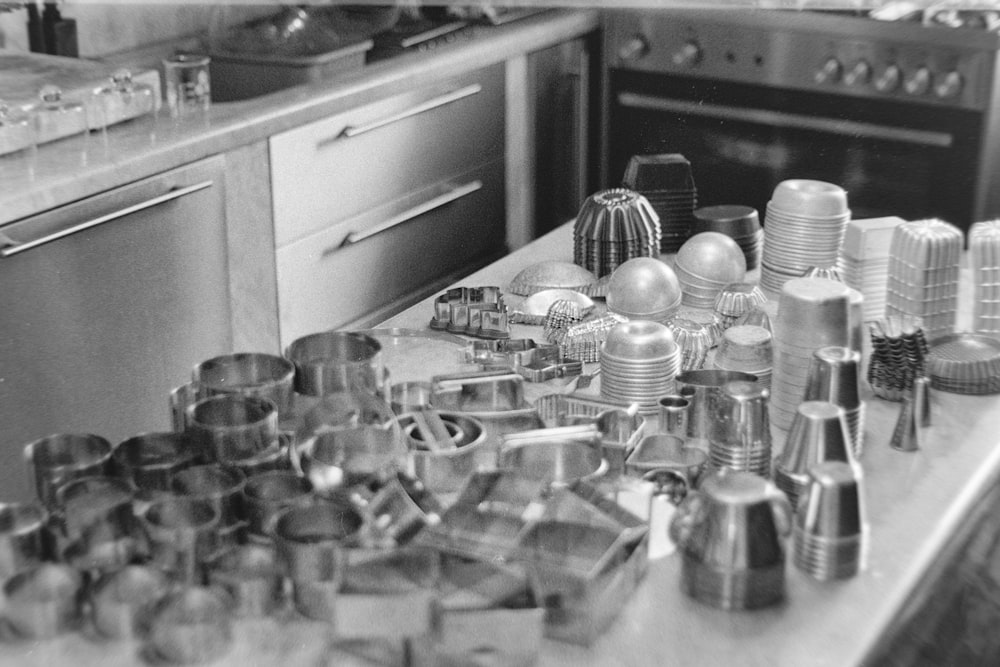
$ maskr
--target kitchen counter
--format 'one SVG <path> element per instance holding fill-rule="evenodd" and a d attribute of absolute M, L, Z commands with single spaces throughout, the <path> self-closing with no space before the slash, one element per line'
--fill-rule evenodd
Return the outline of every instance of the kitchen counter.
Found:
<path fill-rule="evenodd" d="M 680 562 L 676 554 L 652 561 L 644 580 L 610 628 L 587 647 L 544 640 L 539 663 L 546 666 L 613 665 L 784 665 L 791 667 L 914 663 L 907 627 L 929 609 L 949 612 L 947 591 L 959 588 L 964 569 L 954 567 L 971 559 L 997 562 L 993 549 L 1000 532 L 994 519 L 1000 461 L 1000 397 L 932 393 L 933 421 L 922 450 L 903 454 L 887 446 L 900 405 L 872 397 L 869 390 L 867 397 L 866 439 L 862 461 L 871 539 L 867 568 L 847 581 L 822 583 L 811 580 L 787 563 L 787 599 L 781 606 L 749 612 L 726 612 L 707 607 L 685 596 L 679 588 Z M 403 665 L 397 650 L 372 649 L 378 660 L 364 661 L 331 647 L 329 627 L 291 615 L 277 619 L 240 619 L 235 622 L 233 647 L 212 665 L 270 664 L 279 661 L 285 665 Z M 0 641 L 0 664 L 43 665 L 62 664 L 111 666 L 137 664 L 142 648 L 136 642 L 102 640 L 87 634 L 73 634 L 44 642 Z M 506 285 L 519 270 L 543 260 L 571 260 L 572 228 L 568 223 L 463 280 L 461 286 Z M 433 313 L 431 297 L 381 324 L 385 327 L 425 328 Z M 528 398 L 563 388 L 566 379 L 526 387 Z M 511 336 L 541 338 L 540 326 L 512 325 Z M 430 379 L 441 363 L 433 359 L 412 360 Z M 969 314 L 969 293 L 965 291 L 959 308 L 965 317 Z M 919 641 L 934 642 L 933 631 L 923 629 Z M 953 620 L 964 622 L 961 609 Z M 513 306 L 520 299 L 508 294 Z"/>
<path fill-rule="evenodd" d="M 174 120 L 162 109 L 158 118 L 146 117 L 110 128 L 106 134 L 97 132 L 40 146 L 33 160 L 21 155 L 0 156 L 0 225 L 208 156 L 228 151 L 265 139 L 274 134 L 395 93 L 402 93 L 451 75 L 496 63 L 514 56 L 550 46 L 594 30 L 600 24 L 597 10 L 553 10 L 500 26 L 483 28 L 478 38 L 437 50 L 412 53 L 375 63 L 331 80 L 306 84 L 249 100 L 213 104 L 207 114 Z"/>

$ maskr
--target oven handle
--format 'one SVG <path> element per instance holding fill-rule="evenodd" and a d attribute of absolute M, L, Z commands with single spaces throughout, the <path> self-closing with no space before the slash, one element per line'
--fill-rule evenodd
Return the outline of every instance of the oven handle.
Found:
<path fill-rule="evenodd" d="M 938 148 L 950 148 L 955 141 L 951 133 L 897 128 L 878 124 L 813 116 L 753 108 L 735 108 L 707 103 L 671 99 L 634 93 L 618 93 L 617 99 L 620 106 L 630 108 L 670 112 L 693 116 L 753 123 L 772 127 L 810 130 L 854 138 L 867 138 L 894 141 Z"/>

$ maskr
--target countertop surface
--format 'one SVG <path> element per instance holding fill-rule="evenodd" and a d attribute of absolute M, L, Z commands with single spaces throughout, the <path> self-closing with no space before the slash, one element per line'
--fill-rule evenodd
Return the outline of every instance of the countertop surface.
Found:
<path fill-rule="evenodd" d="M 0 225 L 211 155 L 265 139 L 272 135 L 388 95 L 405 92 L 452 75 L 479 68 L 543 48 L 592 31 L 599 26 L 599 13 L 594 10 L 552 10 L 501 26 L 483 28 L 475 39 L 430 51 L 412 53 L 367 65 L 361 71 L 345 73 L 327 81 L 305 84 L 248 100 L 213 104 L 206 114 L 172 119 L 164 108 L 156 117 L 148 116 L 112 127 L 107 131 L 69 138 L 41 146 L 33 156 L 26 152 L 0 157 Z"/>

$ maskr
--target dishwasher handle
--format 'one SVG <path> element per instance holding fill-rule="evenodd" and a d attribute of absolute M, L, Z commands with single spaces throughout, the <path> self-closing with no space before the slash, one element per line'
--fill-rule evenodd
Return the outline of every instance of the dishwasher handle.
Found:
<path fill-rule="evenodd" d="M 358 125 L 347 125 L 338 135 L 321 140 L 317 144 L 317 148 L 322 148 L 342 138 L 352 138 L 375 130 L 380 128 L 435 109 L 475 95 L 482 91 L 482 84 L 475 83 L 455 90 L 395 114 L 366 123 Z"/>
<path fill-rule="evenodd" d="M 152 208 L 213 186 L 213 180 L 208 180 L 191 185 L 174 188 L 163 194 L 147 200 L 83 222 L 69 226 L 52 233 L 30 241 L 20 242 L 10 238 L 0 232 L 0 257 L 7 258 L 46 244 L 124 217 L 140 211 Z"/>

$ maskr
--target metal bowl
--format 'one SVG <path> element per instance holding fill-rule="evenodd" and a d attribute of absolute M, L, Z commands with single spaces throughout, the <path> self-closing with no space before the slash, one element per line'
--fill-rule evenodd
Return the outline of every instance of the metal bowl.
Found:
<path fill-rule="evenodd" d="M 744 280 L 746 272 L 746 259 L 740 246 L 729 236 L 716 232 L 702 232 L 691 237 L 680 248 L 675 259 L 675 266 L 679 267 L 692 276 L 723 285 Z"/>
<path fill-rule="evenodd" d="M 610 332 L 602 348 L 602 353 L 614 358 L 647 360 L 664 358 L 674 354 L 677 346 L 672 333 L 666 325 L 655 322 L 640 320 L 633 320 L 616 325 Z"/>
<path fill-rule="evenodd" d="M 659 315 L 679 307 L 681 299 L 681 285 L 674 271 L 666 264 L 658 259 L 646 257 L 638 257 L 624 262 L 611 274 L 606 302 L 610 310 L 635 317 L 646 315 Z"/>

